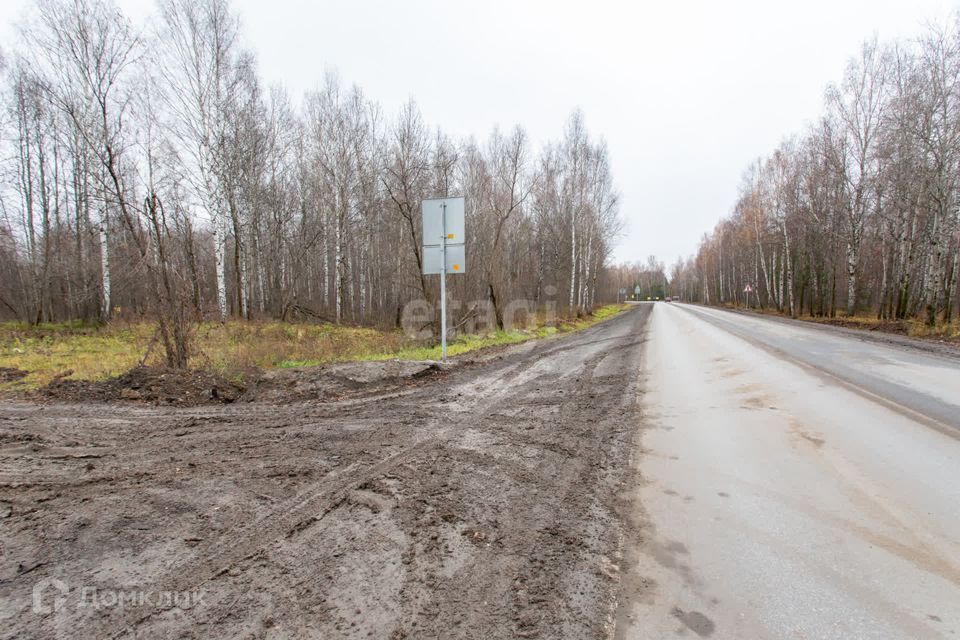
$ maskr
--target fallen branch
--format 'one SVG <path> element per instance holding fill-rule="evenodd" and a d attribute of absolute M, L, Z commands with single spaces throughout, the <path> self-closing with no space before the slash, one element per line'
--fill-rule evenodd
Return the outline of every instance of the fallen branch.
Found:
<path fill-rule="evenodd" d="M 471 318 L 476 316 L 478 311 L 478 307 L 475 303 L 472 308 L 468 311 L 466 313 L 459 322 L 452 327 L 451 328 L 455 330 L 459 329 L 462 326 Z"/>

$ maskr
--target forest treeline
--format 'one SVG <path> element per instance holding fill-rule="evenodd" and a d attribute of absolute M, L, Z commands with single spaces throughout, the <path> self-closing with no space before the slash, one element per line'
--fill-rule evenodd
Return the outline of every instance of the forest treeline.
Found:
<path fill-rule="evenodd" d="M 800 135 L 788 138 L 768 156 L 747 168 L 735 207 L 702 242 L 696 255 L 673 266 L 672 288 L 685 299 L 709 303 L 758 305 L 795 315 L 803 313 L 816 316 L 867 313 L 890 319 L 917 317 L 930 324 L 950 321 L 958 307 L 958 262 L 960 255 L 958 192 L 960 185 L 960 34 L 956 18 L 950 25 L 929 27 L 921 37 L 909 42 L 865 42 L 859 56 L 849 62 L 840 84 L 826 89 L 824 115 Z"/>
<path fill-rule="evenodd" d="M 310 317 L 336 322 L 393 326 L 407 300 L 436 298 L 437 278 L 421 276 L 420 201 L 426 197 L 464 195 L 467 203 L 467 275 L 450 278 L 450 295 L 462 301 L 478 301 L 502 324 L 503 307 L 510 299 L 551 300 L 561 312 L 582 313 L 601 300 L 615 300 L 617 287 L 604 277 L 613 239 L 619 230 L 618 203 L 605 142 L 589 136 L 582 113 L 575 111 L 556 140 L 535 151 L 523 128 L 493 131 L 484 139 L 456 140 L 424 121 L 414 101 L 388 115 L 358 87 L 344 85 L 333 72 L 318 80 L 318 88 L 295 101 L 280 86 L 265 87 L 258 74 L 255 53 L 242 45 L 240 21 L 227 0 L 160 0 L 154 18 L 139 28 L 108 0 L 39 0 L 21 31 L 21 42 L 3 53 L 0 198 L 0 315 L 32 323 L 67 320 L 108 321 L 113 314 L 128 313 L 158 318 L 170 365 L 182 365 L 190 355 L 185 333 L 197 318 Z M 465 303 L 462 314 L 479 312 Z"/>

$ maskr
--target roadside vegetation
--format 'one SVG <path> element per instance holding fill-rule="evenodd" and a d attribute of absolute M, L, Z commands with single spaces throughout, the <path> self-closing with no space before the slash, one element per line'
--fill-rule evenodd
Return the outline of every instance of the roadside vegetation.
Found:
<path fill-rule="evenodd" d="M 834 317 L 805 314 L 798 314 L 795 319 L 807 322 L 837 326 L 867 331 L 875 331 L 926 340 L 960 343 L 960 323 L 939 323 L 935 326 L 930 326 L 925 320 L 918 318 L 895 319 L 864 315 L 855 315 L 849 316 L 841 313 Z M 762 309 L 726 304 L 726 308 L 744 310 L 766 315 L 790 317 L 774 308 Z"/>
<path fill-rule="evenodd" d="M 194 366 L 240 382 L 256 371 L 362 360 L 435 360 L 440 358 L 440 346 L 413 340 L 398 330 L 387 331 L 361 327 L 267 321 L 234 320 L 223 324 L 212 322 L 198 325 L 194 339 L 196 351 L 191 358 Z M 8 322 L 0 325 L 0 391 L 39 389 L 56 379 L 103 380 L 120 375 L 139 365 L 162 366 L 165 360 L 162 346 L 156 344 L 156 324 L 148 322 L 124 323 L 118 321 L 102 327 L 86 325 L 80 322 L 36 325 Z M 455 356 L 497 346 L 508 345 L 583 329 L 624 310 L 627 305 L 607 305 L 580 319 L 545 325 L 541 319 L 524 328 L 458 335 L 448 346 L 448 355 Z"/>
<path fill-rule="evenodd" d="M 831 318 L 825 317 L 804 316 L 800 318 L 806 321 L 871 331 L 879 331 L 917 338 L 956 342 L 960 342 L 960 325 L 955 323 L 930 326 L 927 322 L 917 318 L 912 318 L 897 320 L 863 316 L 843 316 Z"/>

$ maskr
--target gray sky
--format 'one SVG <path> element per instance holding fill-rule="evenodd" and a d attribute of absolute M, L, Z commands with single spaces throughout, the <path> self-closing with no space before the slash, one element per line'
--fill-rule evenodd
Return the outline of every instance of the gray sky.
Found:
<path fill-rule="evenodd" d="M 694 252 L 701 236 L 731 209 L 744 167 L 820 115 L 825 84 L 839 79 L 848 58 L 875 32 L 882 40 L 916 35 L 929 20 L 944 20 L 959 3 L 942 0 L 882 1 L 836 0 L 721 2 L 578 2 L 499 0 L 468 2 L 415 0 L 383 1 L 234 0 L 243 20 L 246 43 L 258 53 L 261 74 L 268 83 L 284 83 L 295 99 L 317 85 L 326 69 L 335 68 L 346 83 L 356 83 L 391 116 L 411 97 L 417 101 L 428 123 L 458 137 L 473 135 L 482 140 L 496 123 L 505 129 L 522 123 L 536 144 L 558 137 L 572 109 L 583 108 L 590 132 L 607 140 L 627 230 L 615 251 L 614 260 L 644 260 L 649 253 L 668 263 Z M 6 50 L 14 32 L 9 24 L 31 3 L 26 0 L 0 0 L 0 42 Z M 138 23 L 152 11 L 153 0 L 118 0 L 118 4 Z"/>

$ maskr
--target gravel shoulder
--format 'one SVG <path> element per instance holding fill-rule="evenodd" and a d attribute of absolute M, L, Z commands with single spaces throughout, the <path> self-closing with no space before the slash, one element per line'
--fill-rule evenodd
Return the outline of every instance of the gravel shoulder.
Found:
<path fill-rule="evenodd" d="M 648 306 L 641 306 L 573 335 L 527 345 L 451 369 L 403 372 L 385 386 L 354 372 L 341 372 L 345 392 L 314 397 L 309 382 L 295 372 L 257 391 L 265 400 L 199 407 L 153 407 L 130 404 L 0 403 L 0 618 L 3 638 L 120 637 L 232 638 L 291 637 L 356 638 L 606 638 L 613 633 L 623 540 L 630 535 L 619 513 L 640 420 L 640 368 Z M 32 610 L 35 585 L 55 579 L 67 587 L 63 603 L 54 610 L 52 586 L 42 594 L 43 613 Z"/>

